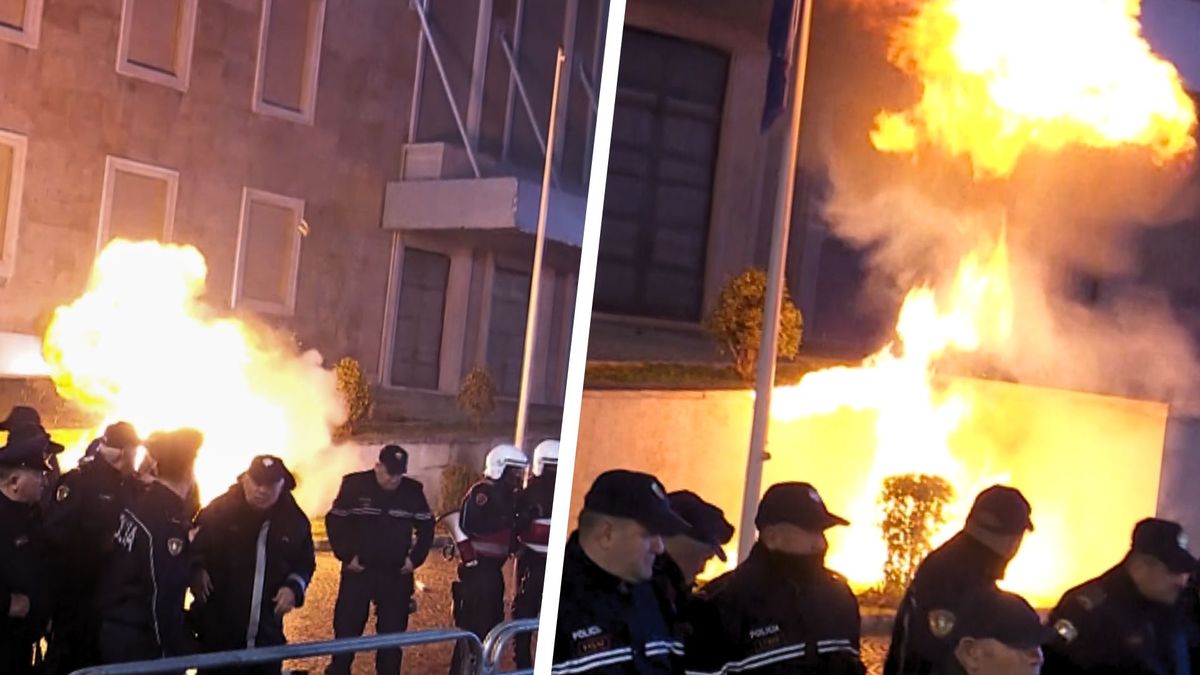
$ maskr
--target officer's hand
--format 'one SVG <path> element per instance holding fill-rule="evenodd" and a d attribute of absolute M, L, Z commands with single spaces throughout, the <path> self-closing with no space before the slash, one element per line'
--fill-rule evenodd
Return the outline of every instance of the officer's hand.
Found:
<path fill-rule="evenodd" d="M 8 617 L 16 619 L 22 619 L 28 616 L 30 609 L 30 601 L 27 595 L 13 593 L 11 596 L 10 605 L 8 612 Z"/>
<path fill-rule="evenodd" d="M 406 558 L 405 563 L 401 570 L 401 574 L 412 574 L 414 570 L 414 566 L 410 558 Z"/>
<path fill-rule="evenodd" d="M 194 574 L 191 587 L 192 593 L 195 599 L 200 602 L 206 602 L 213 589 L 213 585 L 210 577 L 206 570 L 202 569 L 197 569 Z"/>
<path fill-rule="evenodd" d="M 347 564 L 347 569 L 352 572 L 361 572 L 366 569 L 361 565 L 357 556 L 354 556 L 352 560 Z"/>
<path fill-rule="evenodd" d="M 286 586 L 279 589 L 274 598 L 276 616 L 282 617 L 294 609 L 296 605 L 296 597 L 294 591 L 289 587 Z"/>

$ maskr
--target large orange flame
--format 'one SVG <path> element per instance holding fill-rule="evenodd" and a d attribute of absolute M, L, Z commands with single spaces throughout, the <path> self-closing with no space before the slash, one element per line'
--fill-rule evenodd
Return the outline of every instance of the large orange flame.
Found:
<path fill-rule="evenodd" d="M 203 256 L 191 246 L 117 240 L 108 245 L 97 259 L 87 292 L 71 304 L 57 309 L 44 338 L 44 353 L 59 393 L 108 422 L 130 420 L 144 437 L 153 431 L 195 426 L 205 434 L 205 443 L 197 463 L 197 480 L 205 503 L 224 491 L 257 453 L 283 456 L 293 470 L 317 479 L 316 467 L 328 465 L 331 428 L 344 418 L 333 374 L 322 368 L 317 353 L 298 354 L 277 336 L 232 318 L 222 318 L 200 300 L 208 271 Z"/>
<path fill-rule="evenodd" d="M 890 32 L 889 60 L 920 85 L 920 100 L 907 110 L 880 112 L 871 140 L 883 152 L 914 153 L 929 145 L 969 160 L 978 177 L 1001 178 L 1010 175 L 1022 155 L 1030 151 L 1054 152 L 1073 146 L 1108 149 L 1131 145 L 1149 150 L 1159 162 L 1189 154 L 1194 150 L 1195 104 L 1185 91 L 1175 66 L 1155 55 L 1140 33 L 1140 0 L 929 0 L 915 4 L 915 9 Z"/>

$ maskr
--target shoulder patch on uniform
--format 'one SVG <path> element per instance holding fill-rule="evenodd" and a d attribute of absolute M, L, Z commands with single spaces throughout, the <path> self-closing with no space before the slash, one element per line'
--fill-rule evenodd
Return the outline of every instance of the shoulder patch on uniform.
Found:
<path fill-rule="evenodd" d="M 483 506 L 487 504 L 489 498 L 485 491 L 479 490 L 476 494 L 474 499 L 476 506 Z"/>
<path fill-rule="evenodd" d="M 954 613 L 948 610 L 936 609 L 928 612 L 928 619 L 930 631 L 936 638 L 941 639 L 945 638 L 952 632 L 956 622 L 956 617 Z"/>
<path fill-rule="evenodd" d="M 57 489 L 55 497 L 56 501 L 61 502 L 67 499 L 70 494 L 70 490 L 69 486 L 65 485 L 60 485 Z"/>
<path fill-rule="evenodd" d="M 1094 585 L 1079 589 L 1072 598 L 1084 611 L 1091 611 L 1103 604 L 1107 600 L 1107 595 L 1104 590 L 1097 585 Z"/>
<path fill-rule="evenodd" d="M 1068 644 L 1074 641 L 1078 636 L 1078 630 L 1071 621 L 1064 619 L 1059 619 L 1052 624 L 1055 632 Z"/>
<path fill-rule="evenodd" d="M 181 554 L 183 550 L 184 544 L 183 540 L 180 538 L 170 538 L 167 543 L 168 552 L 173 556 L 177 556 Z"/>

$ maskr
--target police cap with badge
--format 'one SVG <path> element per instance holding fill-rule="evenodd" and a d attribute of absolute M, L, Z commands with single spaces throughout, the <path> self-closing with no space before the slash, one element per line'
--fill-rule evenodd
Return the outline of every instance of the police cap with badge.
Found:
<path fill-rule="evenodd" d="M 636 521 L 652 534 L 662 536 L 671 536 L 686 533 L 689 528 L 689 524 L 673 511 L 664 488 L 655 476 L 639 472 L 618 469 L 605 472 L 596 478 L 584 499 L 584 511 Z"/>
<path fill-rule="evenodd" d="M 1031 507 L 1028 501 L 1019 490 L 1007 486 L 993 485 L 978 494 L 969 513 L 967 521 L 980 526 L 992 532 L 1003 535 L 1014 536 L 1035 530 L 1031 519 Z"/>
<path fill-rule="evenodd" d="M 386 445 L 380 451 L 378 460 L 385 468 L 388 473 L 393 476 L 403 475 L 407 473 L 408 461 L 408 452 L 402 447 L 395 445 Z"/>
<path fill-rule="evenodd" d="M 38 428 L 35 432 L 34 428 L 20 427 L 21 433 L 10 433 L 5 445 L 0 448 L 0 466 L 33 470 L 40 472 L 52 471 L 52 468 L 48 460 L 48 448 L 51 444 L 49 436 Z"/>
<path fill-rule="evenodd" d="M 988 639 L 997 641 L 1010 648 L 1023 651 L 1033 649 L 1049 643 L 1055 639 L 1056 633 L 1053 629 L 1043 624 L 1037 612 L 1020 596 L 993 588 L 987 588 L 973 592 L 964 597 L 957 616 L 951 615 L 947 618 L 950 624 L 947 631 L 952 643 L 956 645 L 963 639 Z"/>
<path fill-rule="evenodd" d="M 723 510 L 707 502 L 691 491 L 677 491 L 669 494 L 668 499 L 671 509 L 688 524 L 688 528 L 682 535 L 712 547 L 716 556 L 723 562 L 728 559 L 722 547 L 731 541 L 734 533 L 734 526 L 725 519 Z"/>
<path fill-rule="evenodd" d="M 765 493 L 760 501 L 755 520 L 756 527 L 760 529 L 771 524 L 789 524 L 811 532 L 822 532 L 832 527 L 849 525 L 849 521 L 829 512 L 816 489 L 811 484 L 800 482 L 786 482 L 772 485 Z"/>
<path fill-rule="evenodd" d="M 246 473 L 256 484 L 263 486 L 273 486 L 283 481 L 283 489 L 289 491 L 296 487 L 296 481 L 294 476 L 287 468 L 282 459 L 273 455 L 261 455 L 254 457 Z"/>

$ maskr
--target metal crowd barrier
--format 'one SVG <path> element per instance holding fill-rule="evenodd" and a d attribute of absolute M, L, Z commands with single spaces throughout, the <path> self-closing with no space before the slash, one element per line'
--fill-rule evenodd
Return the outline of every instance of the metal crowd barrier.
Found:
<path fill-rule="evenodd" d="M 181 672 L 190 669 L 248 665 L 356 652 L 375 651 L 381 649 L 398 648 L 445 642 L 464 642 L 473 658 L 465 660 L 463 675 L 475 675 L 469 664 L 473 663 L 484 664 L 482 643 L 473 633 L 456 629 L 406 632 L 323 641 L 301 643 L 270 647 L 209 653 L 88 668 L 76 671 L 71 675 L 140 675 Z"/>
<path fill-rule="evenodd" d="M 489 632 L 482 644 L 482 648 L 484 663 L 480 675 L 496 675 L 501 672 L 500 667 L 504 649 L 508 642 L 520 634 L 537 632 L 539 625 L 539 619 L 525 619 L 505 622 L 498 625 Z M 533 669 L 527 669 L 518 671 L 512 671 L 512 675 L 532 675 Z"/>

